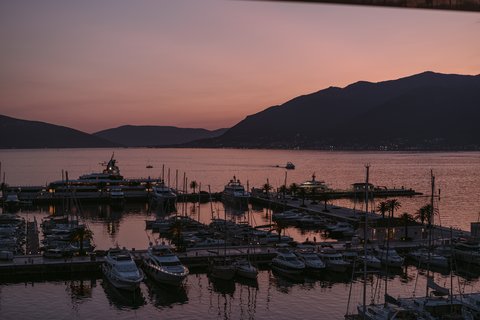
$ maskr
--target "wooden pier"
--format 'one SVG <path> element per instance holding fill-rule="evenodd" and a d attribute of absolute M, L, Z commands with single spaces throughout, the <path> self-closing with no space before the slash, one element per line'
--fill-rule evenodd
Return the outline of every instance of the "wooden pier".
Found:
<path fill-rule="evenodd" d="M 61 258 L 47 258 L 40 255 L 16 255 L 11 261 L 0 261 L 0 277 L 21 276 L 38 276 L 56 274 L 70 274 L 80 272 L 99 272 L 101 264 L 104 262 L 104 257 L 94 255 L 81 257 Z M 225 255 L 230 258 L 249 257 L 251 261 L 257 264 L 264 264 L 269 263 L 276 253 L 275 248 L 271 246 L 254 247 L 238 246 L 239 247 L 215 248 L 204 248 L 190 249 L 185 252 L 177 254 L 181 262 L 190 268 L 202 268 L 207 267 L 211 258 Z M 131 250 L 132 255 L 138 264 L 145 255 L 148 250 Z"/>

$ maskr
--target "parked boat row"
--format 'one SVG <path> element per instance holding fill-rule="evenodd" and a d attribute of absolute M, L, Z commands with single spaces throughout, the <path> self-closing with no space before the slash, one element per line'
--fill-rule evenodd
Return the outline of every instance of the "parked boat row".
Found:
<path fill-rule="evenodd" d="M 49 258 L 56 258 L 72 256 L 84 252 L 92 252 L 95 248 L 92 242 L 91 234 L 86 225 L 79 223 L 78 219 L 75 219 L 68 215 L 50 217 L 42 221 L 41 226 L 44 236 L 42 241 L 43 247 L 43 256 Z"/>
<path fill-rule="evenodd" d="M 20 254 L 24 252 L 23 247 L 25 243 L 25 220 L 17 215 L 12 213 L 9 214 L 5 213 L 0 215 L 0 259 L 9 260 L 15 254 Z"/>

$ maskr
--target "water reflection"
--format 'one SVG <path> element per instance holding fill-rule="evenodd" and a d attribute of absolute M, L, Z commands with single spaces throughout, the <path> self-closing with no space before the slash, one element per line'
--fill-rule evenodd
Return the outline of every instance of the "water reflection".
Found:
<path fill-rule="evenodd" d="M 79 280 L 72 280 L 67 284 L 66 289 L 70 294 L 73 303 L 79 303 L 87 299 L 92 298 L 92 292 L 96 285 L 96 279 L 91 279 L 89 280 L 83 279 Z"/>
<path fill-rule="evenodd" d="M 283 293 L 289 293 L 295 285 L 303 284 L 305 280 L 304 276 L 302 274 L 298 275 L 282 273 L 272 270 L 273 271 L 268 271 L 269 275 L 269 283 L 273 284 L 277 289 L 279 291 Z"/>
<path fill-rule="evenodd" d="M 149 300 L 153 303 L 156 308 L 162 309 L 166 307 L 170 307 L 175 304 L 184 304 L 188 302 L 188 295 L 185 286 L 173 286 L 163 285 L 155 282 L 147 278 L 145 282 L 147 288 L 147 292 Z"/>
<path fill-rule="evenodd" d="M 235 291 L 236 286 L 235 285 L 235 281 L 233 280 L 226 280 L 215 278 L 209 276 L 208 278 L 210 284 L 213 291 L 219 293 L 223 295 L 228 295 L 232 296 Z"/>
<path fill-rule="evenodd" d="M 130 309 L 137 309 L 146 304 L 146 301 L 140 288 L 137 288 L 134 292 L 130 291 L 122 290 L 118 289 L 111 284 L 107 279 L 103 279 L 101 285 L 110 304 L 114 306 L 119 310 Z"/>

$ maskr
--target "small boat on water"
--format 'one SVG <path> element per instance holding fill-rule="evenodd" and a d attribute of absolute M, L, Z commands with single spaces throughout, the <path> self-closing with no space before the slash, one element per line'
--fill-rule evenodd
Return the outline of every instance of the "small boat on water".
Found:
<path fill-rule="evenodd" d="M 115 248 L 109 250 L 106 255 L 104 264 L 102 266 L 103 273 L 106 277 L 116 288 L 131 291 L 136 290 L 139 286 L 144 277 L 143 273 L 136 265 L 130 253 L 124 249 Z"/>
<path fill-rule="evenodd" d="M 188 276 L 189 272 L 188 268 L 183 265 L 178 258 L 172 251 L 170 246 L 164 245 L 150 245 L 147 251 L 147 254 L 143 261 L 142 265 L 145 272 L 148 276 L 158 282 L 171 285 L 181 285 L 186 277 Z"/>
<path fill-rule="evenodd" d="M 285 168 L 289 170 L 291 170 L 295 169 L 295 165 L 291 162 L 287 162 Z"/>
<path fill-rule="evenodd" d="M 239 276 L 250 279 L 257 279 L 258 271 L 258 269 L 250 263 L 247 259 L 242 258 L 238 259 L 234 262 L 234 265 L 236 269 L 236 274 Z"/>
<path fill-rule="evenodd" d="M 277 248 L 277 255 L 272 260 L 271 265 L 272 269 L 284 274 L 291 275 L 297 275 L 302 274 L 305 269 L 305 263 L 300 260 L 289 248 L 285 247 Z"/>
<path fill-rule="evenodd" d="M 224 188 L 222 195 L 222 200 L 232 203 L 237 204 L 247 204 L 250 197 L 250 193 L 246 191 L 244 187 L 236 177 L 234 176 L 228 183 Z"/>

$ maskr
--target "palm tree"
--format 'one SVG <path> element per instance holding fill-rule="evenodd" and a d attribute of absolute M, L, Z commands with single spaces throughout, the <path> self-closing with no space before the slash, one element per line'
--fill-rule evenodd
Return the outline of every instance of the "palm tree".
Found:
<path fill-rule="evenodd" d="M 275 231 L 278 233 L 278 237 L 279 243 L 281 240 L 281 234 L 284 229 L 288 227 L 288 225 L 283 221 L 278 221 L 278 219 L 275 223 L 274 227 Z"/>
<path fill-rule="evenodd" d="M 383 220 L 385 218 L 385 214 L 388 210 L 389 211 L 388 203 L 385 201 L 383 201 L 379 203 L 376 209 L 377 211 L 381 212 Z"/>
<path fill-rule="evenodd" d="M 289 189 L 292 196 L 295 196 L 299 188 L 299 187 L 296 183 L 292 183 L 291 185 L 290 183 Z"/>
<path fill-rule="evenodd" d="M 92 240 L 93 238 L 93 232 L 85 227 L 86 226 L 80 226 L 76 228 L 75 228 L 70 237 L 70 243 L 74 243 L 78 242 L 80 247 L 79 250 L 79 255 L 82 256 L 85 254 L 84 249 L 84 241 L 87 240 Z"/>
<path fill-rule="evenodd" d="M 400 215 L 400 219 L 403 221 L 404 225 L 405 234 L 404 237 L 405 241 L 408 237 L 408 226 L 411 221 L 415 221 L 414 220 L 413 216 L 406 212 L 404 212 L 404 213 Z"/>
<path fill-rule="evenodd" d="M 424 224 L 427 219 L 427 211 L 430 211 L 430 204 L 426 204 L 417 210 L 415 214 L 415 219 L 420 221 L 423 226 Z"/>
<path fill-rule="evenodd" d="M 198 185 L 196 181 L 194 180 L 193 179 L 190 183 L 190 188 L 193 189 L 193 192 L 194 194 Z"/>
<path fill-rule="evenodd" d="M 285 198 L 285 197 L 288 187 L 287 189 L 286 185 L 281 185 L 279 189 L 279 192 L 282 193 L 284 200 Z"/>
<path fill-rule="evenodd" d="M 322 195 L 322 199 L 324 202 L 324 207 L 323 211 L 325 212 L 329 212 L 328 207 L 327 209 L 327 204 L 330 197 L 329 198 L 329 194 L 324 192 Z"/>
<path fill-rule="evenodd" d="M 300 195 L 302 198 L 302 203 L 301 207 L 306 207 L 305 202 L 306 191 L 305 188 L 300 188 Z"/>
<path fill-rule="evenodd" d="M 395 210 L 399 209 L 401 206 L 400 202 L 396 199 L 392 199 L 387 201 L 388 212 L 389 210 L 392 218 L 393 218 Z"/>
<path fill-rule="evenodd" d="M 268 182 L 264 184 L 262 188 L 262 191 L 263 189 L 266 193 L 268 199 L 269 197 L 269 192 L 272 188 L 272 187 Z"/>

